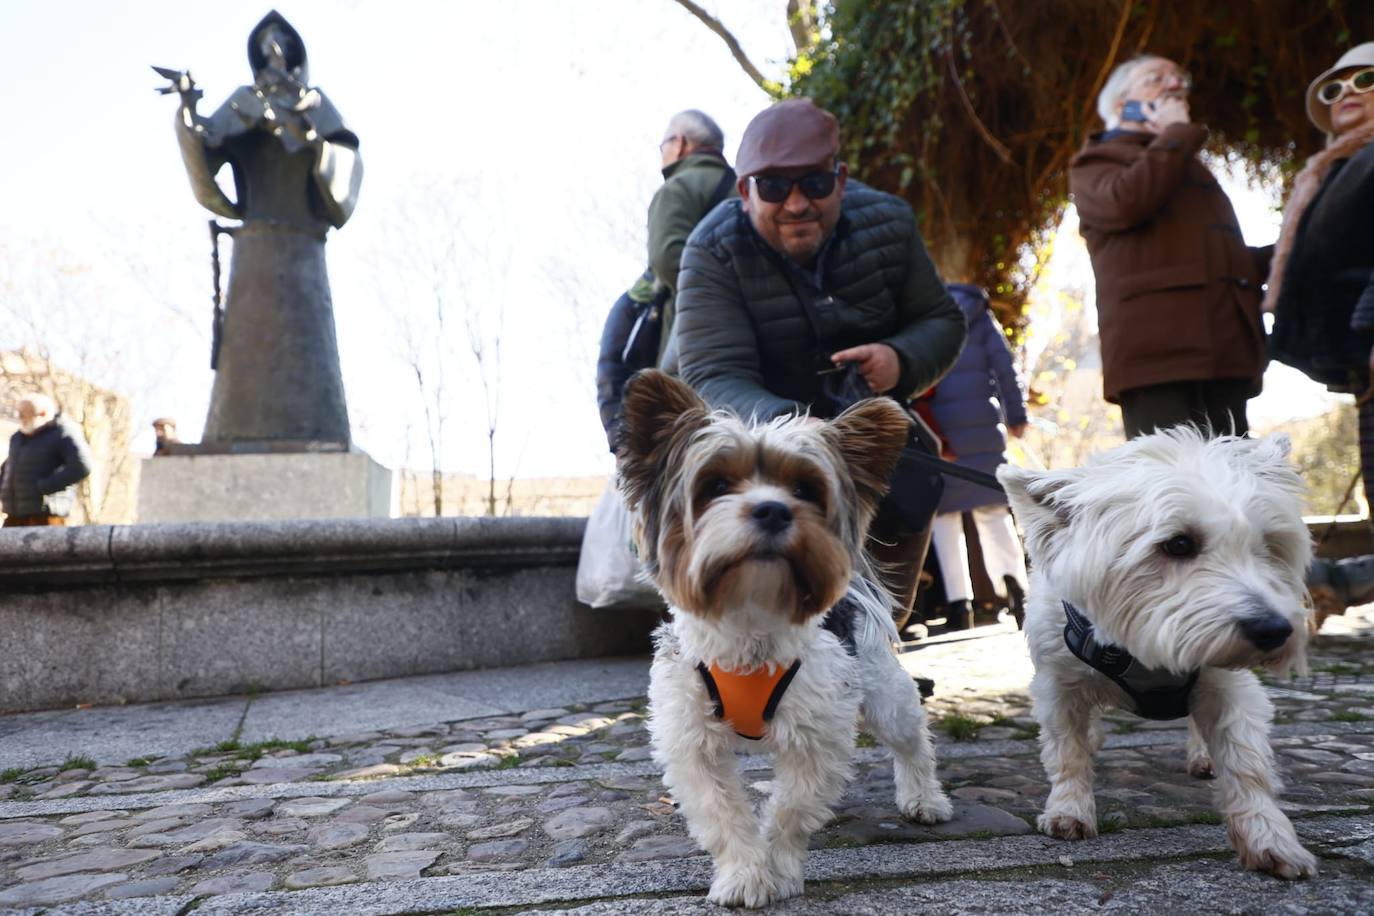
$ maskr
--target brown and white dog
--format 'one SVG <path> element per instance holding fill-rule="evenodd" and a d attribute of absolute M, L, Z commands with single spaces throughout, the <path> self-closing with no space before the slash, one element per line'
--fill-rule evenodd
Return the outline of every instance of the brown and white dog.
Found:
<path fill-rule="evenodd" d="M 622 492 L 637 518 L 637 540 L 645 568 L 670 605 L 672 620 L 659 628 L 651 674 L 649 724 L 655 756 L 695 840 L 714 857 L 715 874 L 708 898 L 718 904 L 756 907 L 801 893 L 808 837 L 825 823 L 851 776 L 857 721 L 893 750 L 897 804 L 903 815 L 926 824 L 949 819 L 952 808 L 937 779 L 927 720 L 914 685 L 891 651 L 897 638 L 888 596 L 878 584 L 863 550 L 865 534 L 908 433 L 909 419 L 894 402 L 880 398 L 859 403 L 828 424 L 797 416 L 754 425 L 722 411 L 712 412 L 688 386 L 650 370 L 632 378 L 625 389 L 619 467 Z M 771 796 L 756 816 L 737 767 L 737 749 L 775 754 Z"/>

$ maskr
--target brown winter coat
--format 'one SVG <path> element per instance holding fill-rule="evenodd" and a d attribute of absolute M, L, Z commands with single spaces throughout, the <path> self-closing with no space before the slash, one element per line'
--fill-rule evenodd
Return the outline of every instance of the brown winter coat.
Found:
<path fill-rule="evenodd" d="M 1253 393 L 1258 393 L 1267 356 L 1259 308 L 1269 249 L 1247 249 L 1229 198 L 1196 156 L 1208 134 L 1203 126 L 1177 123 L 1158 135 L 1131 133 L 1092 136 L 1070 164 L 1069 183 L 1096 278 L 1098 316 L 1106 399 L 1115 403 L 1123 390 L 1172 382 L 1243 378 L 1253 380 Z"/>

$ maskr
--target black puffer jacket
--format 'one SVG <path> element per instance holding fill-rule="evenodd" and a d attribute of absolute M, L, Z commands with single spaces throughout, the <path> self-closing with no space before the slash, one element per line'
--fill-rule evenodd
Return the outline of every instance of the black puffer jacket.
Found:
<path fill-rule="evenodd" d="M 1315 380 L 1337 388 L 1360 391 L 1365 389 L 1369 355 L 1374 343 L 1374 215 L 1374 142 L 1347 160 L 1333 164 L 1319 190 L 1303 214 L 1282 279 L 1270 343 L 1273 357 L 1306 373 Z"/>
<path fill-rule="evenodd" d="M 844 192 L 842 215 L 834 235 L 819 255 L 816 268 L 803 271 L 773 249 L 755 232 L 738 199 L 725 202 L 710 213 L 690 236 L 682 258 L 674 332 L 681 376 L 713 406 L 727 407 L 746 417 L 770 418 L 811 408 L 821 391 L 819 370 L 829 367 L 828 354 L 850 346 L 880 342 L 890 344 L 900 357 L 901 375 L 893 395 L 901 399 L 920 393 L 939 380 L 957 359 L 966 334 L 964 317 L 940 280 L 920 238 L 910 206 L 900 199 L 850 180 Z M 808 296 L 821 326 L 819 342 L 800 299 Z"/>
<path fill-rule="evenodd" d="M 47 515 L 65 517 L 69 515 L 74 501 L 73 487 L 90 474 L 92 464 L 89 449 L 79 429 L 60 414 L 30 435 L 15 431 L 10 440 L 8 458 L 0 475 L 0 500 L 7 515 L 18 516 Z"/>

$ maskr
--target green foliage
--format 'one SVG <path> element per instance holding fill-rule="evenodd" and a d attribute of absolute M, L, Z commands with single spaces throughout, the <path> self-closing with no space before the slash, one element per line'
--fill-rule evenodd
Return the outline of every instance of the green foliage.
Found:
<path fill-rule="evenodd" d="M 1351 35 L 1374 35 L 1374 5 L 1364 0 L 1332 0 L 1319 9 L 1308 0 L 1237 4 L 1172 3 L 1167 0 L 1044 0 L 1034 3 L 962 0 L 831 0 L 822 11 L 814 42 L 800 49 L 790 67 L 787 95 L 812 97 L 841 120 L 842 154 L 857 178 L 906 197 L 918 214 L 927 243 L 945 277 L 982 284 L 1001 302 L 998 316 L 1008 328 L 1020 326 L 1025 296 L 1043 260 L 1042 248 L 1067 205 L 1067 166 L 1089 133 L 1101 128 L 1095 109 L 1096 97 L 1112 67 L 1144 50 L 1175 59 L 1195 77 L 1191 111 L 1211 128 L 1210 150 L 1233 155 L 1259 177 L 1284 177 L 1321 145 L 1321 136 L 1306 120 L 1303 92 L 1308 82 L 1349 46 Z"/>
<path fill-rule="evenodd" d="M 0 784 L 5 784 L 15 782 L 27 771 L 23 768 L 16 767 L 0 770 Z"/>
<path fill-rule="evenodd" d="M 69 770 L 78 769 L 93 770 L 97 768 L 97 764 L 95 760 L 87 756 L 81 755 L 69 755 L 59 766 L 59 771 L 64 772 Z"/>
<path fill-rule="evenodd" d="M 1318 417 L 1283 424 L 1281 429 L 1289 435 L 1292 443 L 1291 458 L 1308 487 L 1307 498 L 1308 513 L 1316 515 L 1334 514 L 1359 468 L 1358 417 L 1354 403 L 1346 403 Z M 1360 514 L 1361 509 L 1356 499 L 1361 491 L 1358 484 L 1351 499 L 1341 511 L 1345 514 Z"/>
<path fill-rule="evenodd" d="M 939 728 L 956 741 L 964 741 L 976 738 L 978 732 L 985 724 L 975 719 L 956 713 L 952 713 L 943 717 L 939 723 Z"/>
<path fill-rule="evenodd" d="M 1330 721 L 1349 722 L 1358 722 L 1367 721 L 1369 717 L 1364 714 L 1354 710 L 1347 709 L 1331 713 L 1328 718 Z"/>
<path fill-rule="evenodd" d="M 224 762 L 214 767 L 205 774 L 207 783 L 212 783 L 227 778 L 233 777 L 238 775 L 240 771 L 232 762 Z"/>
<path fill-rule="evenodd" d="M 192 751 L 190 755 L 196 757 L 230 753 L 239 759 L 248 760 L 257 760 L 267 752 L 284 749 L 290 749 L 302 754 L 311 752 L 310 744 L 318 739 L 312 734 L 303 739 L 291 740 L 271 738 L 258 742 L 246 743 L 233 739 L 224 740 L 209 748 L 200 748 Z"/>
<path fill-rule="evenodd" d="M 125 762 L 124 766 L 130 768 L 140 768 L 147 767 L 153 760 L 153 758 L 145 757 L 136 757 L 130 759 Z"/>

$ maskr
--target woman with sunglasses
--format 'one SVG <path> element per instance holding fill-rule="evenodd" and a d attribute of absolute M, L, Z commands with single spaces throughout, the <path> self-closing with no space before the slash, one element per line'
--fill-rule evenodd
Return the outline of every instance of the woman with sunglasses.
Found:
<path fill-rule="evenodd" d="M 1308 87 L 1307 110 L 1311 121 L 1327 135 L 1326 148 L 1309 159 L 1295 178 L 1272 263 L 1263 307 L 1276 315 L 1270 345 L 1274 357 L 1333 389 L 1360 395 L 1368 390 L 1374 356 L 1374 168 L 1374 41 L 1353 48 Z M 1373 400 L 1360 410 L 1362 462 L 1367 490 L 1374 494 L 1374 404 Z"/>
<path fill-rule="evenodd" d="M 1295 178 L 1272 263 L 1263 307 L 1276 316 L 1270 341 L 1272 356 L 1333 389 L 1358 395 L 1361 468 L 1366 494 L 1374 494 L 1374 398 L 1369 394 L 1374 373 L 1374 41 L 1354 47 L 1310 84 L 1305 101 L 1310 120 L 1327 135 L 1326 148 L 1310 158 Z M 1309 578 L 1315 597 L 1324 585 L 1345 606 L 1374 600 L 1374 557 L 1360 557 L 1333 562 L 1317 560 Z"/>

